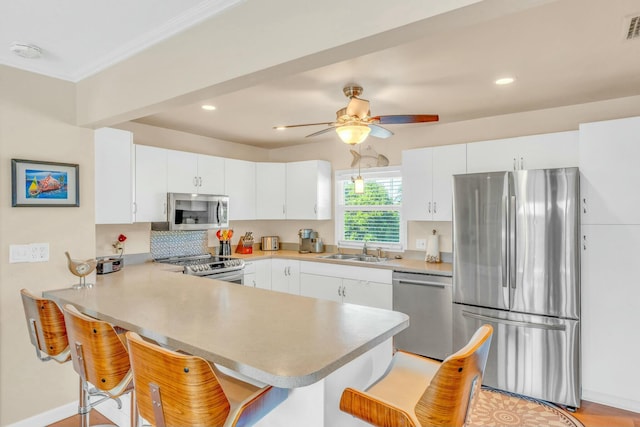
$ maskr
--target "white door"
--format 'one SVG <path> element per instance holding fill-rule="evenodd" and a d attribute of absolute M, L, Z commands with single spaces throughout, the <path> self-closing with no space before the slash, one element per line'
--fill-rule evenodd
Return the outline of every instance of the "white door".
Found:
<path fill-rule="evenodd" d="M 638 337 L 640 289 L 637 282 L 640 275 L 640 265 L 637 254 L 640 241 L 640 225 L 582 225 L 582 233 L 587 238 L 583 240 L 581 266 L 581 289 L 582 293 L 581 322 L 582 347 L 581 362 L 583 399 L 594 401 L 603 396 L 612 401 L 640 404 L 638 385 L 640 381 L 640 370 L 629 368 L 629 355 L 636 355 L 640 353 L 640 341 Z"/>
<path fill-rule="evenodd" d="M 124 130 L 108 128 L 102 128 L 95 131 L 95 223 L 100 224 L 129 224 L 133 222 L 133 181 L 134 167 L 132 155 L 133 145 L 133 133 Z"/>
<path fill-rule="evenodd" d="M 225 195 L 225 159 L 220 157 L 204 155 L 198 155 L 197 162 L 198 167 L 197 168 L 198 183 L 199 185 L 198 192 L 202 194 Z"/>
<path fill-rule="evenodd" d="M 407 220 L 432 220 L 433 180 L 433 147 L 419 149 L 402 151 L 402 154 L 403 219 Z"/>
<path fill-rule="evenodd" d="M 432 219 L 435 221 L 452 221 L 452 193 L 453 175 L 466 173 L 466 144 L 460 144 L 437 147 L 433 147 L 433 176 L 432 181 L 433 189 L 432 194 L 433 194 L 431 210 L 433 214 Z"/>
<path fill-rule="evenodd" d="M 286 219 L 286 164 L 282 163 L 256 163 L 256 205 L 257 219 Z"/>
<path fill-rule="evenodd" d="M 569 131 L 535 135 L 518 138 L 517 148 L 519 152 L 517 162 L 520 169 L 543 169 L 573 167 L 578 166 L 578 131 Z"/>
<path fill-rule="evenodd" d="M 580 145 L 579 156 L 579 167 L 581 172 L 582 224 L 640 224 L 640 193 L 637 189 L 637 185 L 640 181 L 640 169 L 637 164 L 640 157 L 640 117 L 581 124 L 579 130 Z"/>
<path fill-rule="evenodd" d="M 167 150 L 155 147 L 140 145 L 135 145 L 135 222 L 160 222 L 167 221 Z"/>
<path fill-rule="evenodd" d="M 343 279 L 343 302 L 391 310 L 393 305 L 392 296 L 392 285 L 363 280 Z"/>
<path fill-rule="evenodd" d="M 198 154 L 174 150 L 167 150 L 167 191 L 179 193 L 194 193 L 198 191 L 198 183 L 197 179 L 198 171 Z"/>
<path fill-rule="evenodd" d="M 255 163 L 247 161 L 231 159 L 225 159 L 225 194 L 229 196 L 229 220 L 253 220 L 256 218 Z"/>
<path fill-rule="evenodd" d="M 467 144 L 467 173 L 473 173 L 500 171 L 508 171 L 517 169 L 517 138 L 510 138 L 508 139 L 491 140 L 471 143 Z"/>
<path fill-rule="evenodd" d="M 342 279 L 337 277 L 324 276 L 305 273 L 300 273 L 300 295 L 321 299 L 329 300 L 338 302 L 342 302 Z"/>

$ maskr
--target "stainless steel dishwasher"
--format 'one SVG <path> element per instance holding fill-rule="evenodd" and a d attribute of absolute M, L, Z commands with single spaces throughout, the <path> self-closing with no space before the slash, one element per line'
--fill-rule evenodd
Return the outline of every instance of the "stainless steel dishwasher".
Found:
<path fill-rule="evenodd" d="M 398 349 L 404 350 L 436 359 L 442 360 L 452 353 L 452 336 L 453 332 L 452 323 L 452 277 L 429 274 L 398 271 L 394 271 L 392 276 L 393 292 L 393 310 L 402 312 L 410 316 L 410 326 L 394 337 L 394 346 Z"/>

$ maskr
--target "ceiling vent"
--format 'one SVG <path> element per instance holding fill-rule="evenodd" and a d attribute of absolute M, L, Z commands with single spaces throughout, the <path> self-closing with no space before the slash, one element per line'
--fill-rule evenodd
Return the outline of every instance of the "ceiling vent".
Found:
<path fill-rule="evenodd" d="M 627 18 L 628 22 L 628 27 L 626 27 L 626 39 L 629 40 L 634 39 L 640 37 L 640 15 L 634 16 Z"/>

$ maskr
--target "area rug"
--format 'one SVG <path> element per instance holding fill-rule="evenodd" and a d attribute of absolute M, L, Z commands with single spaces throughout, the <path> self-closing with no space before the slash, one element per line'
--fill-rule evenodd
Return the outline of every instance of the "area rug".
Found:
<path fill-rule="evenodd" d="M 483 387 L 481 391 L 469 420 L 468 427 L 481 427 L 498 426 L 510 427 L 514 426 L 525 427 L 584 427 L 582 423 L 565 411 L 551 404 L 528 397 L 504 391 Z"/>

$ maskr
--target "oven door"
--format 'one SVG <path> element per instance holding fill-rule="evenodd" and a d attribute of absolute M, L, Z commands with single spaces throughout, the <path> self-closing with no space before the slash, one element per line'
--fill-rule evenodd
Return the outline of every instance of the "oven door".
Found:
<path fill-rule="evenodd" d="M 244 268 L 239 270 L 231 271 L 232 272 L 218 273 L 214 274 L 205 276 L 201 276 L 209 279 L 213 279 L 220 280 L 242 285 L 244 284 Z"/>

